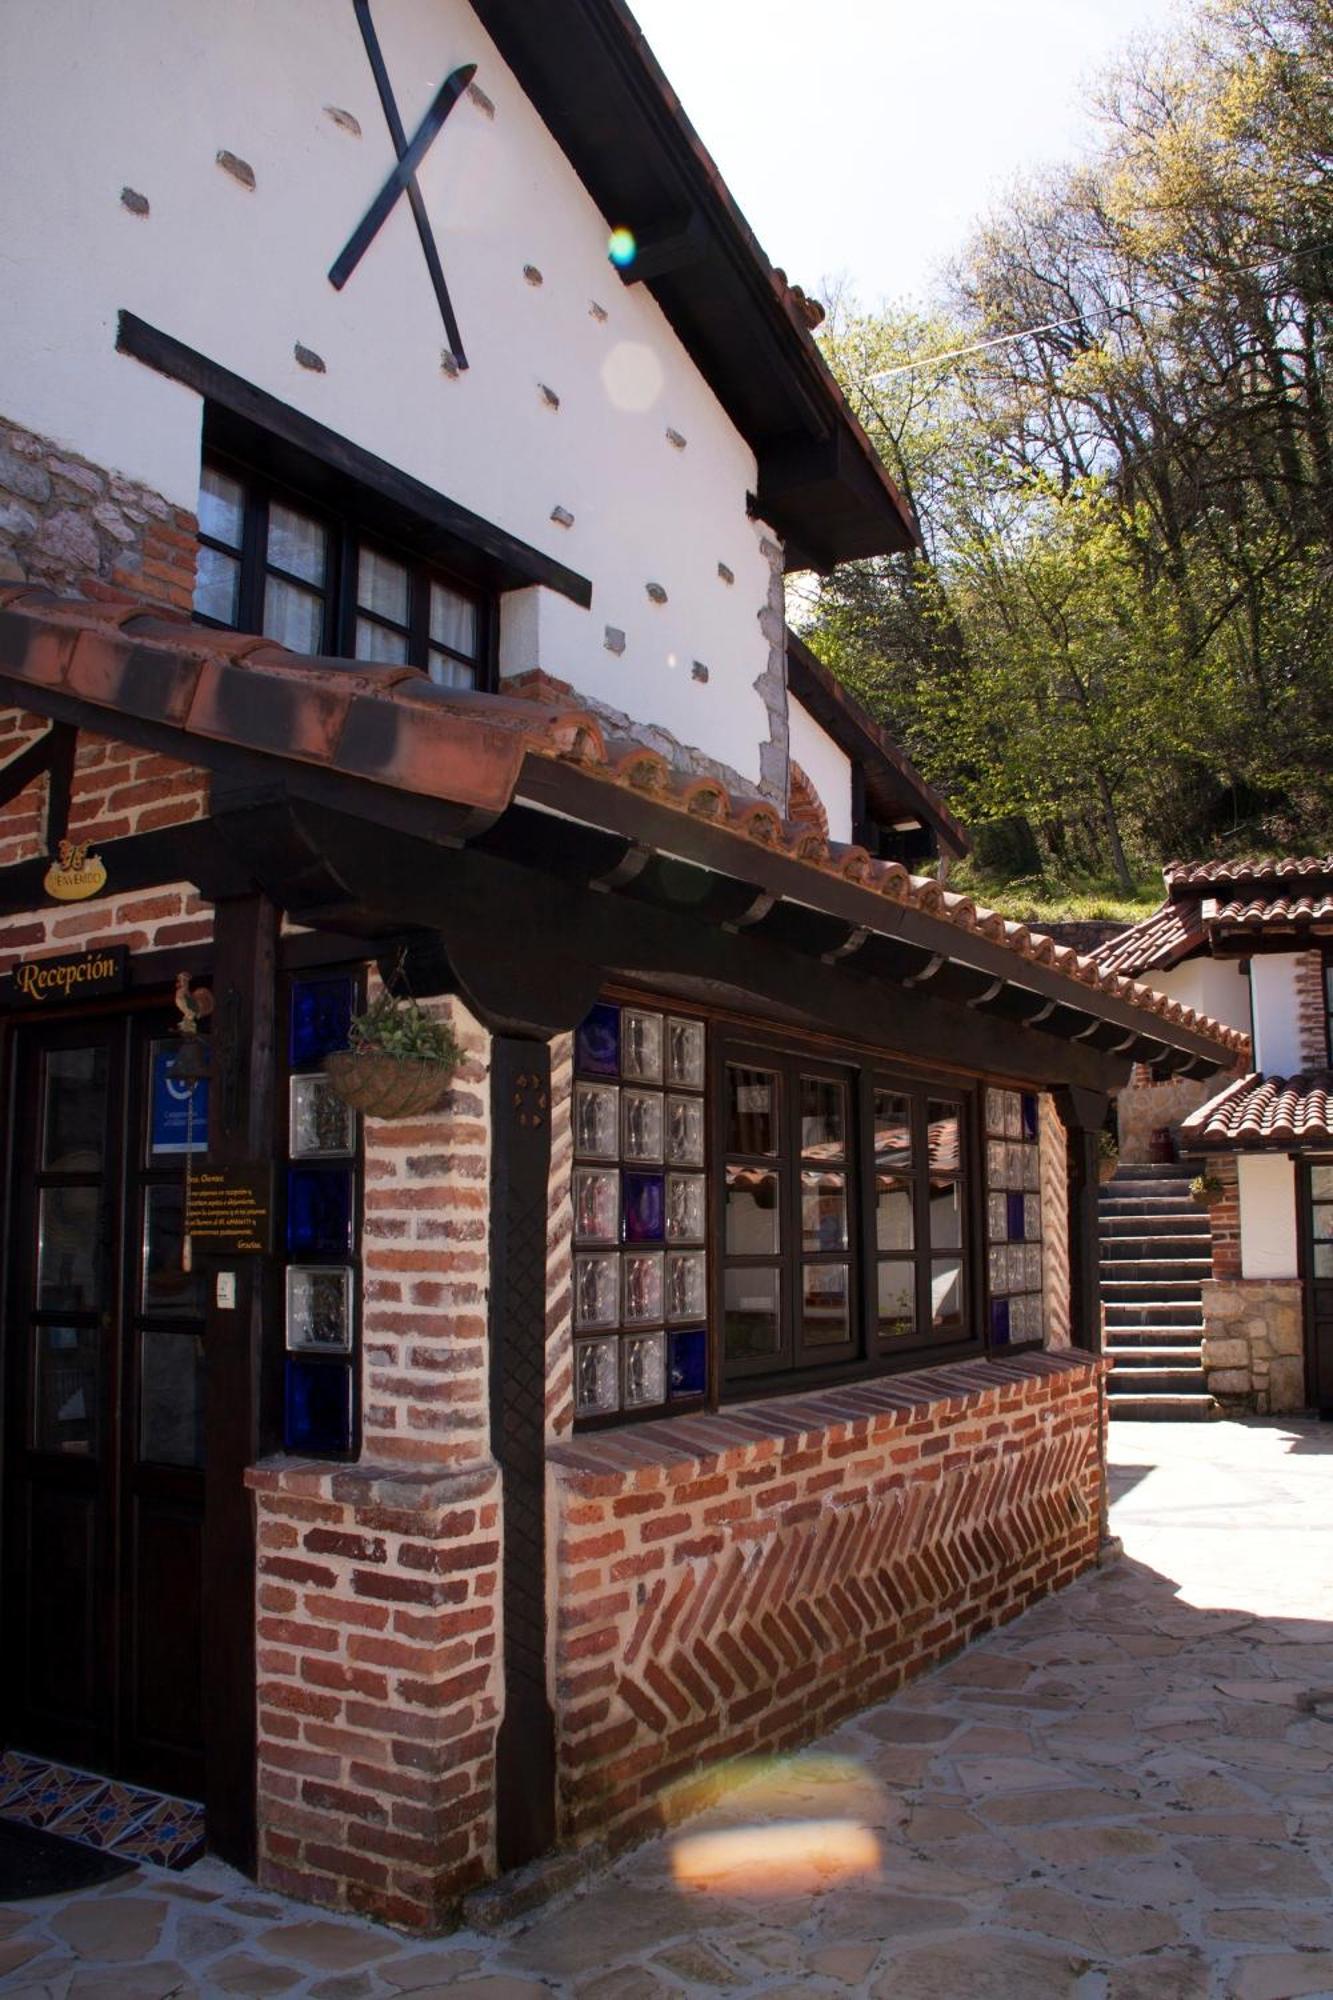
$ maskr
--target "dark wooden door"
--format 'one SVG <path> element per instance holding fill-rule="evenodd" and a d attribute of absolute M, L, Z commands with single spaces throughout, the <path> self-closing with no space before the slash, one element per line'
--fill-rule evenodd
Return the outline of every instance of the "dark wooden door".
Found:
<path fill-rule="evenodd" d="M 191 1110 L 168 1066 L 175 1053 L 167 1021 L 141 1013 L 18 1029 L 13 1037 L 6 1290 L 4 1661 L 8 1742 L 112 1775 L 198 1797 L 202 1785 L 201 1586 L 204 1358 L 201 1278 L 183 1268 L 182 1225 L 186 1161 L 205 1135 L 206 1106 Z"/>
<path fill-rule="evenodd" d="M 1305 1294 L 1307 1399 L 1323 1416 L 1333 1418 L 1333 1162 L 1306 1162 L 1301 1169 L 1302 1264 Z"/>

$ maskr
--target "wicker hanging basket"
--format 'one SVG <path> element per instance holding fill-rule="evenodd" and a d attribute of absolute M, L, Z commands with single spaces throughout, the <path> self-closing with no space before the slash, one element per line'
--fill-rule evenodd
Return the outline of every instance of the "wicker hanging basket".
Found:
<path fill-rule="evenodd" d="M 335 1095 L 348 1106 L 368 1116 L 385 1120 L 404 1119 L 438 1109 L 450 1090 L 455 1073 L 454 1065 L 428 1059 L 398 1056 L 378 1051 L 344 1051 L 325 1056 L 323 1066 Z"/>

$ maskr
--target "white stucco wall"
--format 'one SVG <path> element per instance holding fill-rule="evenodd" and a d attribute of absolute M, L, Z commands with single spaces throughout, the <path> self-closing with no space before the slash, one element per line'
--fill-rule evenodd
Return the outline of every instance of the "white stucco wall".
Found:
<path fill-rule="evenodd" d="M 1295 954 L 1256 955 L 1251 964 L 1256 1069 L 1268 1075 L 1287 1076 L 1299 1073 L 1303 1066 Z"/>
<path fill-rule="evenodd" d="M 830 838 L 848 844 L 852 838 L 851 760 L 795 699 L 789 697 L 789 747 L 792 760 L 800 766 L 819 796 L 828 816 Z"/>
<path fill-rule="evenodd" d="M 1293 1161 L 1279 1154 L 1240 1155 L 1238 1159 L 1242 1277 L 1249 1278 L 1282 1278 L 1298 1276 L 1296 1180 Z"/>
<path fill-rule="evenodd" d="M 1146 984 L 1230 1027 L 1252 1033 L 1250 983 L 1237 960 L 1219 960 L 1205 956 L 1189 960 L 1165 972 L 1149 972 L 1142 976 Z"/>
<path fill-rule="evenodd" d="M 769 660 L 757 619 L 771 583 L 759 526 L 745 516 L 755 461 L 643 287 L 625 287 L 605 255 L 611 218 L 601 216 L 464 0 L 378 0 L 373 13 L 404 126 L 411 135 L 447 73 L 472 61 L 495 116 L 464 96 L 433 144 L 418 174 L 471 366 L 453 380 L 440 367 L 445 334 L 407 204 L 401 199 L 342 293 L 326 272 L 393 166 L 393 150 L 349 0 L 7 0 L 0 77 L 0 165 L 7 198 L 0 244 L 0 413 L 192 508 L 199 476 L 200 401 L 190 392 L 115 351 L 117 310 L 128 310 L 593 580 L 590 612 L 554 597 L 505 650 L 757 777 L 768 717 L 753 684 Z M 221 148 L 250 163 L 258 184 L 249 192 L 215 162 Z M 150 215 L 134 216 L 119 200 L 126 185 L 148 198 Z M 323 375 L 295 363 L 297 341 L 324 358 Z M 360 121 L 360 137 L 329 118 L 330 105 Z M 623 655 L 605 649 L 606 626 L 625 632 Z M 551 522 L 557 505 L 576 517 L 570 529 Z"/>

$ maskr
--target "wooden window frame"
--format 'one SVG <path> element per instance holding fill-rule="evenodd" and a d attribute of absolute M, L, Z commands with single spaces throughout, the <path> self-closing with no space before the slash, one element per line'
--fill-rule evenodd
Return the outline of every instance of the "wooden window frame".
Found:
<path fill-rule="evenodd" d="M 407 638 L 407 665 L 429 677 L 432 653 L 473 669 L 477 691 L 493 691 L 497 683 L 496 649 L 498 630 L 495 595 L 414 553 L 378 531 L 370 520 L 332 508 L 273 478 L 249 462 L 209 447 L 204 453 L 200 469 L 213 469 L 242 486 L 242 532 L 239 550 L 200 530 L 199 543 L 239 562 L 236 626 L 196 611 L 195 622 L 214 629 L 262 632 L 266 581 L 271 574 L 324 600 L 320 654 L 356 664 L 356 627 L 360 614 Z M 328 538 L 328 566 L 322 589 L 268 561 L 268 517 L 274 501 L 294 509 L 322 527 Z M 359 553 L 364 548 L 400 565 L 408 572 L 409 617 L 405 626 L 375 614 L 358 603 Z M 437 582 L 476 606 L 477 648 L 472 658 L 430 638 L 430 591 Z"/>

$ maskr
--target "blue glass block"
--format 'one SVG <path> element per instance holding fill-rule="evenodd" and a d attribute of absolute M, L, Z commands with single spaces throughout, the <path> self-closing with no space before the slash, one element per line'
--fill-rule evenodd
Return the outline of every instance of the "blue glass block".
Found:
<path fill-rule="evenodd" d="M 673 1331 L 669 1336 L 669 1390 L 673 1398 L 704 1395 L 707 1385 L 707 1336 L 704 1328 Z"/>
<path fill-rule="evenodd" d="M 660 1172 L 623 1172 L 622 1177 L 622 1236 L 625 1243 L 643 1243 L 660 1242 L 665 1239 L 665 1174 Z"/>
<path fill-rule="evenodd" d="M 1038 1136 L 1038 1100 L 1035 1093 L 1024 1092 L 1021 1099 L 1023 1136 L 1030 1140 L 1036 1140 Z"/>
<path fill-rule="evenodd" d="M 319 1169 L 289 1166 L 287 1177 L 287 1251 L 293 1258 L 313 1255 L 348 1256 L 353 1248 L 353 1177 L 350 1169 Z"/>
<path fill-rule="evenodd" d="M 309 1361 L 289 1356 L 286 1362 L 284 1444 L 287 1451 L 317 1456 L 344 1455 L 352 1450 L 352 1379 L 350 1367 L 337 1363 Z"/>
<path fill-rule="evenodd" d="M 1006 1194 L 1007 1236 L 1010 1242 L 1022 1242 L 1025 1237 L 1025 1205 L 1023 1193 L 1011 1193 Z"/>
<path fill-rule="evenodd" d="M 602 1003 L 593 1007 L 576 1033 L 575 1065 L 579 1072 L 596 1076 L 615 1077 L 619 1074 L 620 1052 L 620 1009 L 614 1005 Z"/>
<path fill-rule="evenodd" d="M 298 982 L 293 986 L 290 1007 L 290 1062 L 294 1067 L 315 1063 L 325 1055 L 347 1048 L 351 1020 L 355 1007 L 355 982 L 349 975 Z"/>
<path fill-rule="evenodd" d="M 990 1300 L 990 1340 L 992 1346 L 1001 1346 L 1009 1344 L 1011 1336 L 1010 1331 L 1010 1301 L 1005 1297 Z"/>

